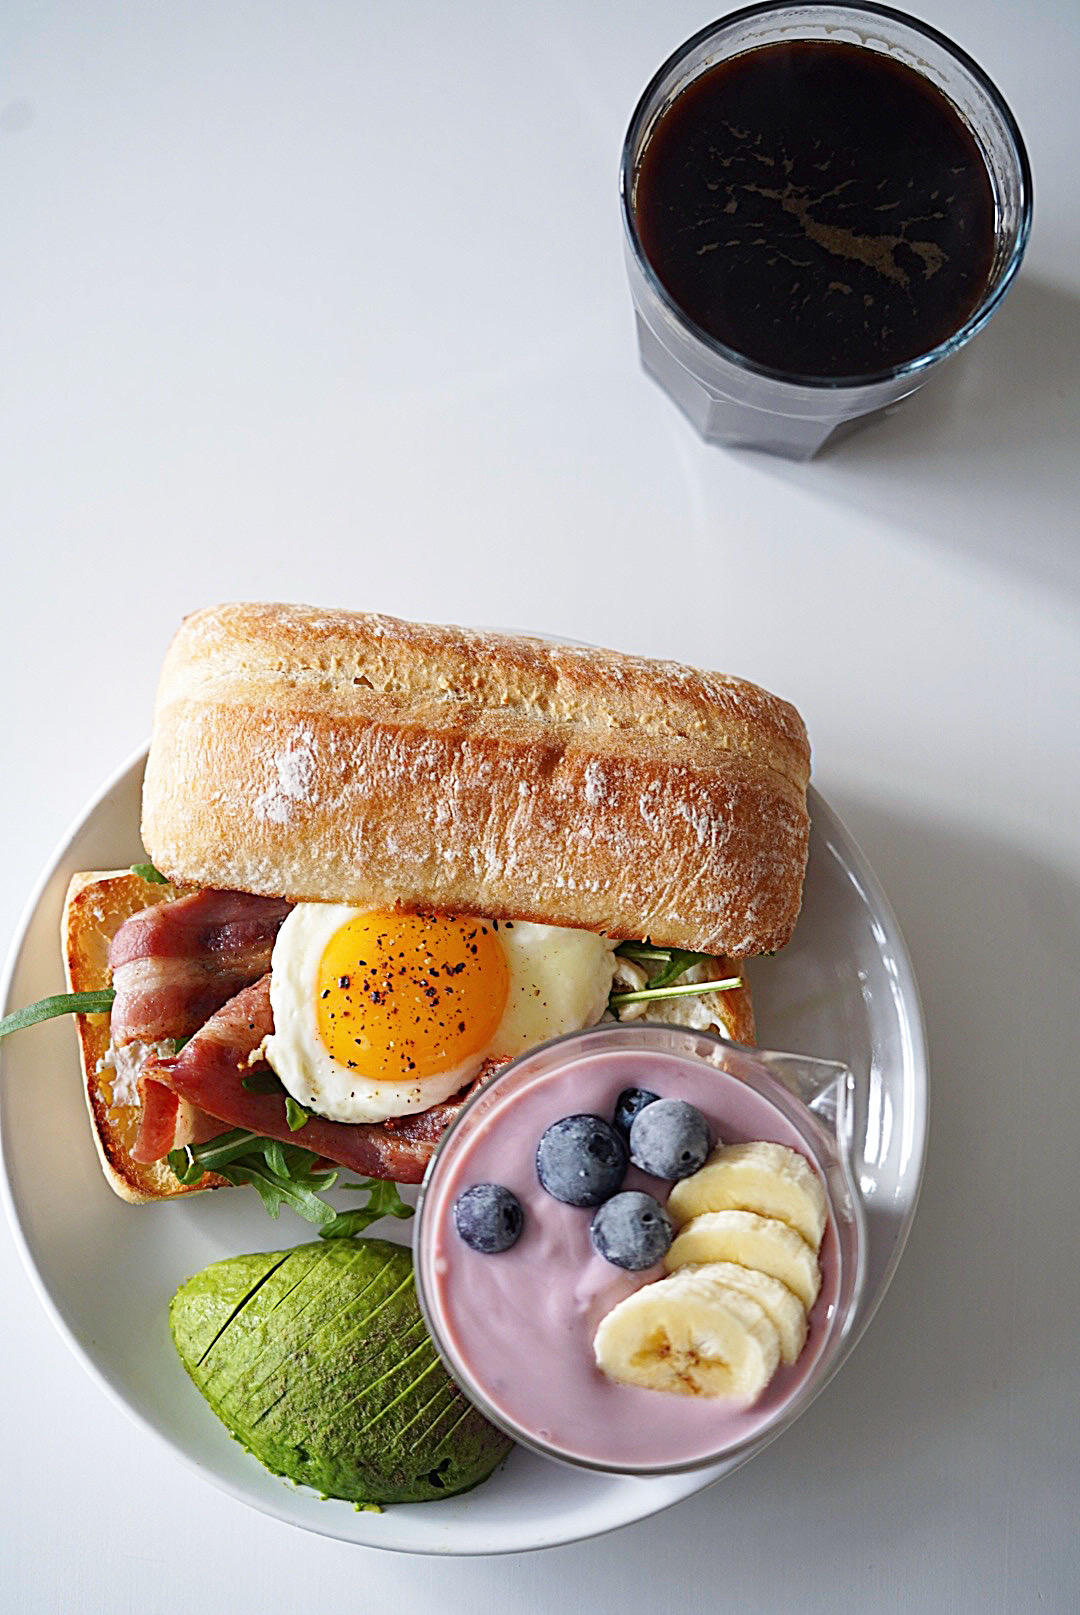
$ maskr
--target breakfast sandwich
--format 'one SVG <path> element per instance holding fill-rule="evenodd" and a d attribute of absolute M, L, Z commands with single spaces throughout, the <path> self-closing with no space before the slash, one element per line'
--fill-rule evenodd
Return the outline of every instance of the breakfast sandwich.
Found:
<path fill-rule="evenodd" d="M 499 1066 L 545 1040 L 608 1020 L 646 1018 L 711 1029 L 736 1042 L 754 1042 L 753 1009 L 739 961 L 784 946 L 798 917 L 807 851 L 809 751 L 803 723 L 791 705 L 742 680 L 666 662 L 512 636 L 403 622 L 380 616 L 261 604 L 205 609 L 184 622 L 165 657 L 145 778 L 142 831 L 148 863 L 74 877 L 64 913 L 64 947 L 70 989 L 109 1007 L 77 1016 L 87 1098 L 103 1169 L 118 1194 L 138 1202 L 230 1182 L 253 1182 L 270 1205 L 332 1166 L 403 1183 L 420 1181 L 438 1139 L 471 1091 Z"/>

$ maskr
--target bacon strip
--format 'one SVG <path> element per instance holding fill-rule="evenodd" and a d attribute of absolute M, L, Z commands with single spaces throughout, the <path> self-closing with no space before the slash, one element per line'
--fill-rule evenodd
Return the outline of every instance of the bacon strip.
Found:
<path fill-rule="evenodd" d="M 127 920 L 114 937 L 109 954 L 116 997 L 111 1012 L 111 1036 L 117 1048 L 137 1039 L 146 1042 L 189 1036 L 198 1031 L 231 997 L 268 971 L 275 937 L 292 904 L 282 900 L 208 889 L 142 910 Z"/>
<path fill-rule="evenodd" d="M 326 1160 L 365 1176 L 418 1184 L 439 1138 L 463 1104 L 467 1091 L 422 1113 L 379 1124 L 344 1124 L 313 1116 L 300 1131 L 291 1131 L 285 1118 L 285 1101 L 280 1094 L 261 1094 L 242 1087 L 244 1077 L 268 1068 L 262 1061 L 252 1065 L 250 1057 L 273 1028 L 269 974 L 234 996 L 174 1058 L 156 1062 L 146 1070 L 145 1091 L 148 1097 L 152 1087 L 164 1086 L 181 1099 L 231 1127 L 241 1127 L 260 1135 L 303 1146 Z M 157 1148 L 168 1128 L 144 1126 L 133 1154 L 136 1160 L 161 1159 L 148 1151 Z M 486 1062 L 481 1079 L 497 1064 Z M 175 1146 L 170 1140 L 162 1155 Z"/>
<path fill-rule="evenodd" d="M 145 1163 L 161 1160 L 173 1150 L 184 1145 L 202 1143 L 226 1130 L 219 1118 L 209 1116 L 178 1096 L 172 1089 L 151 1076 L 143 1075 L 139 1084 L 142 1100 L 138 1135 L 131 1155 L 135 1161 Z"/>

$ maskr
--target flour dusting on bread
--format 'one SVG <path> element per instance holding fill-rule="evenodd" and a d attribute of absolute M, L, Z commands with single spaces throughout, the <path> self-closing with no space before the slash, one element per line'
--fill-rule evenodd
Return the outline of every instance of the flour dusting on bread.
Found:
<path fill-rule="evenodd" d="M 271 783 L 253 801 L 252 810 L 257 819 L 278 824 L 288 823 L 296 803 L 312 803 L 317 766 L 309 732 L 301 727 L 295 741 L 286 749 L 276 752 L 270 759 Z"/>
<path fill-rule="evenodd" d="M 238 605 L 204 611 L 185 622 L 167 655 L 160 688 L 144 800 L 143 836 L 149 854 L 172 878 L 264 894 L 377 906 L 395 902 L 570 926 L 737 957 L 783 946 L 798 915 L 808 842 L 809 749 L 801 719 L 789 704 L 742 680 L 659 661 L 517 637 L 290 606 Z"/>

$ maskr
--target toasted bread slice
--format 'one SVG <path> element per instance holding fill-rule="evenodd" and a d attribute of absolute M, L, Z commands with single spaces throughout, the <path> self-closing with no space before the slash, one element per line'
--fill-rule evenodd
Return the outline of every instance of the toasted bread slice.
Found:
<path fill-rule="evenodd" d="M 107 1182 L 121 1198 L 136 1204 L 184 1195 L 222 1184 L 225 1180 L 208 1174 L 197 1186 L 181 1186 L 165 1161 L 141 1165 L 130 1158 L 139 1127 L 140 1107 L 133 1081 L 120 1079 L 112 1060 L 109 1015 L 99 1014 L 75 1016 L 85 1092 L 96 1147 Z M 76 874 L 69 885 L 62 921 L 62 944 L 69 991 L 99 990 L 112 984 L 108 957 L 111 940 L 124 921 L 139 910 L 183 895 L 186 888 L 147 881 L 127 870 Z"/>

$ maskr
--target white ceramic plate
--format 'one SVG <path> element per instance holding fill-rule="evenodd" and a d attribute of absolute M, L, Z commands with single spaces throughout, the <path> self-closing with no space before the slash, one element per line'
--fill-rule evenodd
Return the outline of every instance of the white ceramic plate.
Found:
<path fill-rule="evenodd" d="M 30 1275 L 54 1321 L 88 1371 L 119 1404 L 223 1490 L 260 1510 L 312 1532 L 366 1545 L 420 1553 L 477 1554 L 531 1549 L 585 1538 L 655 1513 L 727 1474 L 734 1465 L 651 1480 L 586 1474 L 517 1450 L 489 1482 L 464 1497 L 368 1514 L 290 1486 L 265 1472 L 226 1432 L 189 1382 L 170 1341 L 166 1305 L 179 1283 L 212 1261 L 234 1253 L 300 1244 L 311 1231 L 287 1212 L 273 1224 L 252 1192 L 231 1191 L 135 1208 L 114 1197 L 101 1176 L 87 1122 L 72 1027 L 65 1017 L 15 1035 L 0 1047 L 0 1144 L 6 1205 Z M 752 972 L 762 1044 L 847 1061 L 860 1080 L 862 1095 L 857 1133 L 863 1140 L 858 1170 L 870 1235 L 868 1287 L 853 1341 L 865 1326 L 892 1276 L 914 1214 L 925 1150 L 927 1083 L 922 1017 L 910 961 L 892 913 L 861 853 L 821 798 L 811 792 L 812 839 L 803 911 L 792 943 L 777 958 L 759 961 Z M 83 813 L 38 886 L 13 945 L 2 993 L 4 1012 L 64 988 L 57 932 L 66 885 L 75 870 L 120 868 L 140 858 L 139 812 L 143 754 L 118 773 Z"/>

